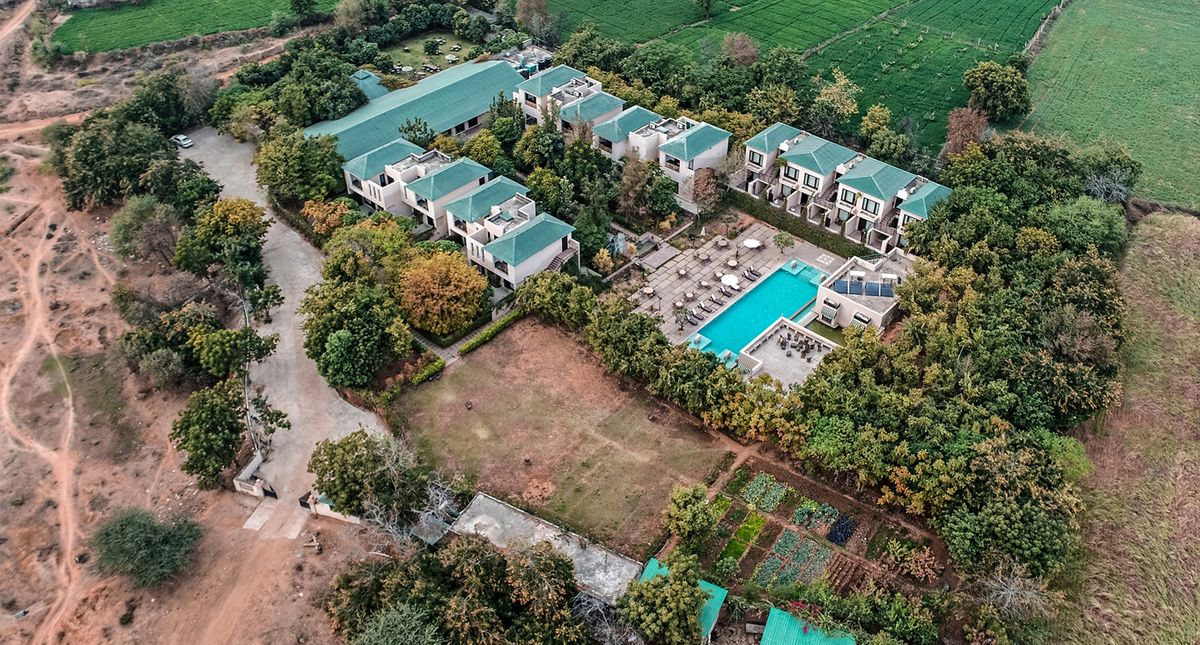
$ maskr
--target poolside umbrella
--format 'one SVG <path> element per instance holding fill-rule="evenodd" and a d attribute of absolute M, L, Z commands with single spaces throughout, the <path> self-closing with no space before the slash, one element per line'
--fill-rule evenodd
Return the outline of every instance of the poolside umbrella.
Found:
<path fill-rule="evenodd" d="M 722 277 L 721 280 L 722 284 L 729 286 L 735 286 L 739 284 L 739 278 L 735 275 L 730 274 Z"/>
<path fill-rule="evenodd" d="M 749 238 L 743 242 L 743 246 L 750 249 L 756 249 L 762 246 L 762 243 L 758 240 L 753 238 Z"/>

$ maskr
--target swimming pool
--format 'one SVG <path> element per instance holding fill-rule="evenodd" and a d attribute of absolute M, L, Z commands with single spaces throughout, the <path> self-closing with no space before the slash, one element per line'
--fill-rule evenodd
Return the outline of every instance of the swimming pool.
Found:
<path fill-rule="evenodd" d="M 820 283 L 825 276 L 820 270 L 798 261 L 789 261 L 754 283 L 742 282 L 743 288 L 750 288 L 748 292 L 689 338 L 689 346 L 726 357 L 732 362 L 744 347 L 782 316 L 792 318 L 807 311 L 812 306 Z"/>

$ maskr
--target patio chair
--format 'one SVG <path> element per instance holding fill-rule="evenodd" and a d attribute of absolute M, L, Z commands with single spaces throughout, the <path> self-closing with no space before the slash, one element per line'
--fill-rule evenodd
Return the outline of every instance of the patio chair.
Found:
<path fill-rule="evenodd" d="M 743 276 L 748 280 L 752 282 L 756 281 L 757 277 L 753 276 L 748 270 L 744 270 L 743 272 Z"/>
<path fill-rule="evenodd" d="M 739 292 L 742 290 L 741 286 L 737 284 L 732 284 L 730 285 L 729 285 L 734 291 Z"/>
<path fill-rule="evenodd" d="M 707 316 L 698 312 L 694 309 L 690 309 L 689 314 L 696 318 L 700 320 L 704 320 Z"/>
<path fill-rule="evenodd" d="M 720 298 L 714 293 L 709 296 L 710 300 L 717 305 L 723 305 L 725 304 L 724 300 Z"/>
<path fill-rule="evenodd" d="M 700 308 L 709 313 L 713 313 L 714 309 L 710 308 L 702 299 L 698 304 Z"/>
<path fill-rule="evenodd" d="M 685 316 L 685 318 L 690 325 L 695 326 L 699 324 L 699 320 L 696 319 L 689 314 Z"/>
<path fill-rule="evenodd" d="M 754 269 L 752 265 L 747 265 L 746 271 L 747 271 L 756 278 L 762 277 L 762 274 Z"/>
<path fill-rule="evenodd" d="M 733 293 L 724 285 L 719 289 L 722 294 L 723 295 L 728 298 L 733 296 Z"/>

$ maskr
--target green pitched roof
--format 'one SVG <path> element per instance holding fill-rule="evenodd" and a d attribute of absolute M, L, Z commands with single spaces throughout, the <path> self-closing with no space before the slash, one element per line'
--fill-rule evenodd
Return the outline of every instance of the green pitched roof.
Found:
<path fill-rule="evenodd" d="M 905 211 L 921 218 L 926 219 L 935 204 L 951 194 L 951 189 L 934 182 L 927 182 L 919 188 L 902 203 L 900 208 Z"/>
<path fill-rule="evenodd" d="M 829 634 L 780 609 L 772 608 L 769 613 L 764 632 L 761 638 L 760 645 L 855 645 L 856 641 L 852 636 L 839 632 Z"/>
<path fill-rule="evenodd" d="M 382 85 L 379 77 L 371 72 L 366 70 L 360 69 L 351 75 L 351 80 L 353 80 L 365 94 L 369 100 L 375 99 L 388 93 L 388 89 Z"/>
<path fill-rule="evenodd" d="M 560 112 L 560 119 L 575 124 L 588 123 L 605 114 L 624 107 L 624 101 L 616 96 L 603 92 L 598 92 L 565 105 Z"/>
<path fill-rule="evenodd" d="M 456 217 L 468 222 L 474 222 L 489 215 L 492 207 L 497 206 L 517 195 L 527 195 L 527 188 L 507 177 L 500 177 L 494 180 L 490 181 L 464 196 L 447 204 L 444 208 Z"/>
<path fill-rule="evenodd" d="M 346 159 L 352 159 L 399 137 L 399 127 L 410 118 L 421 118 L 436 132 L 444 131 L 486 112 L 499 92 L 509 97 L 522 77 L 507 63 L 500 60 L 481 63 L 464 63 L 433 75 L 412 86 L 394 91 L 372 100 L 342 118 L 312 125 L 305 129 L 306 136 L 329 134 L 338 138 L 338 152 Z"/>
<path fill-rule="evenodd" d="M 801 134 L 800 130 L 789 125 L 777 122 L 757 134 L 746 141 L 745 146 L 765 154 L 772 153 L 785 141 Z"/>
<path fill-rule="evenodd" d="M 558 65 L 533 76 L 517 85 L 516 89 L 538 97 L 550 95 L 554 88 L 562 85 L 573 79 L 581 78 L 586 75 L 582 72 L 566 65 Z"/>
<path fill-rule="evenodd" d="M 382 173 L 385 165 L 395 163 L 413 154 L 420 154 L 425 150 L 402 138 L 393 141 L 352 159 L 343 165 L 343 169 L 358 179 L 370 179 Z"/>
<path fill-rule="evenodd" d="M 436 200 L 461 187 L 486 176 L 491 172 L 487 168 L 468 158 L 462 158 L 408 184 L 408 189 L 418 196 L 430 200 Z"/>
<path fill-rule="evenodd" d="M 824 177 L 834 172 L 838 165 L 848 162 L 858 154 L 850 149 L 817 136 L 809 134 L 793 144 L 789 144 L 789 149 L 779 156 L 786 161 Z"/>
<path fill-rule="evenodd" d="M 888 200 L 895 196 L 898 191 L 906 186 L 918 176 L 872 158 L 864 159 L 838 179 L 840 183 L 855 189 L 867 195 L 883 200 Z"/>
<path fill-rule="evenodd" d="M 690 161 L 731 136 L 729 132 L 706 123 L 702 123 L 689 129 L 675 138 L 660 146 L 659 151 L 683 161 Z"/>
<path fill-rule="evenodd" d="M 702 637 L 708 637 L 714 628 L 719 616 L 721 608 L 728 592 L 723 588 L 703 580 L 698 585 L 708 595 L 708 599 L 702 607 L 699 619 Z M 660 576 L 666 576 L 669 572 L 668 568 L 655 558 L 651 558 L 647 563 L 639 581 L 645 581 Z"/>
<path fill-rule="evenodd" d="M 546 213 L 542 213 L 514 230 L 496 239 L 483 247 L 490 255 L 515 267 L 552 244 L 557 242 L 574 231 L 574 227 Z"/>
<path fill-rule="evenodd" d="M 625 141 L 630 133 L 646 125 L 661 120 L 659 115 L 641 106 L 632 106 L 613 118 L 595 125 L 592 132 L 596 135 L 611 142 Z"/>

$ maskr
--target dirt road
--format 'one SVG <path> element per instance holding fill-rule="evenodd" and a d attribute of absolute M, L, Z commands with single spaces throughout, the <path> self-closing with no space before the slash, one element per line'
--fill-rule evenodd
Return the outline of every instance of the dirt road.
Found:
<path fill-rule="evenodd" d="M 4 25 L 0 26 L 0 42 L 2 42 L 12 33 L 19 29 L 23 25 L 25 20 L 30 16 L 36 6 L 37 0 L 26 0 L 9 19 Z"/>

